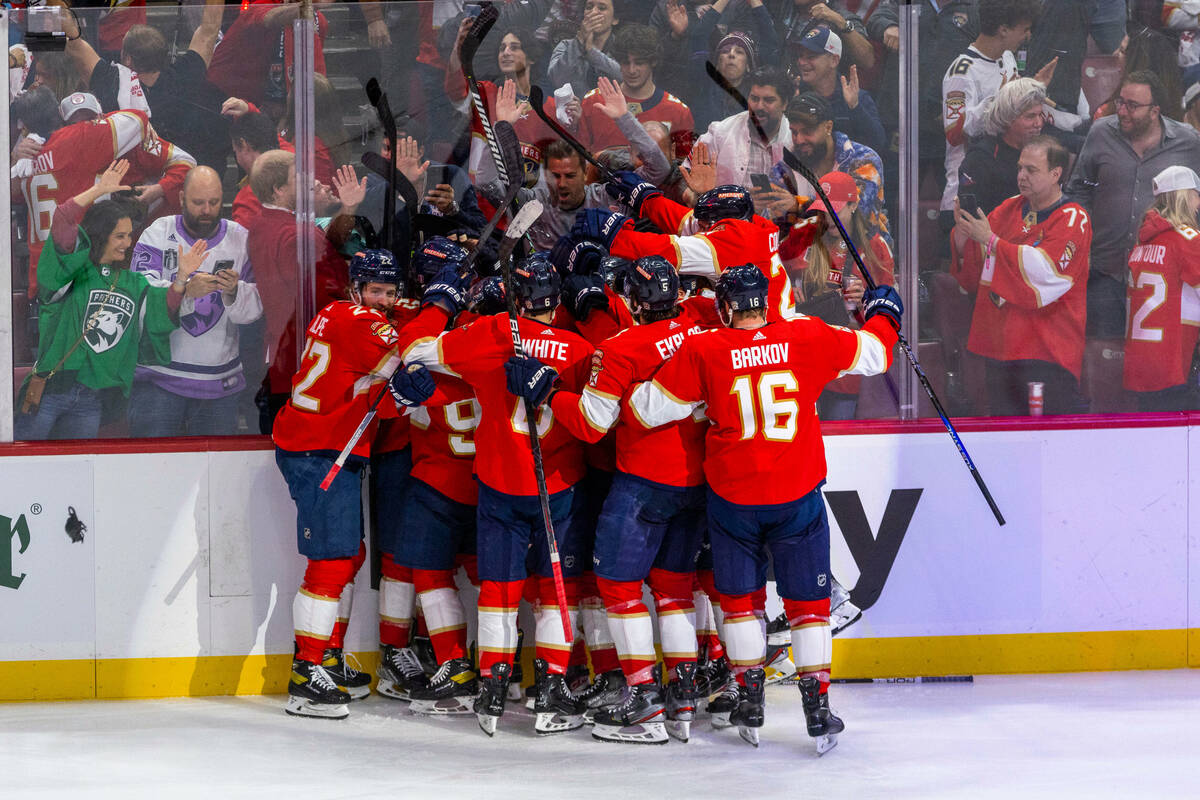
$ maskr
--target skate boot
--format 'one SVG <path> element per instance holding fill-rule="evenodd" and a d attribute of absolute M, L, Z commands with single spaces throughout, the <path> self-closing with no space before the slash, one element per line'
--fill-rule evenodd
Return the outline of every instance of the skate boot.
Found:
<path fill-rule="evenodd" d="M 565 679 L 569 689 L 576 695 L 583 693 L 589 687 L 591 680 L 590 670 L 586 664 L 580 664 L 578 665 L 569 665 L 565 674 Z"/>
<path fill-rule="evenodd" d="M 524 637 L 524 631 L 518 628 L 517 643 L 514 655 L 511 675 L 508 690 L 507 699 L 512 702 L 519 702 L 522 698 L 523 667 L 521 661 Z"/>
<path fill-rule="evenodd" d="M 468 659 L 464 658 L 454 658 L 443 663 L 426 688 L 416 688 L 411 691 L 411 710 L 417 713 L 432 714 L 464 714 L 472 712 L 472 699 L 478 691 L 477 675 Z"/>
<path fill-rule="evenodd" d="M 426 676 L 431 676 L 438 670 L 439 666 L 430 638 L 424 635 L 413 635 L 411 639 L 411 647 L 417 658 L 422 670 Z"/>
<path fill-rule="evenodd" d="M 837 735 L 844 730 L 844 722 L 829 709 L 828 694 L 820 694 L 819 683 L 817 678 L 809 676 L 800 679 L 799 684 L 806 721 L 808 734 L 816 740 L 817 755 L 822 755 L 837 745 Z"/>
<path fill-rule="evenodd" d="M 619 704 L 624 700 L 625 681 L 624 674 L 619 670 L 613 670 L 599 675 L 576 696 L 585 707 L 584 716 L 586 722 L 591 723 L 596 713 L 602 708 Z"/>
<path fill-rule="evenodd" d="M 862 615 L 862 610 L 850 601 L 850 593 L 836 580 L 831 580 L 830 617 L 831 636 L 836 636 L 860 619 Z"/>
<path fill-rule="evenodd" d="M 511 668 L 508 663 L 500 662 L 492 666 L 492 676 L 479 678 L 480 691 L 473 704 L 473 710 L 476 715 L 480 728 L 490 737 L 494 735 L 499 718 L 503 714 Z"/>
<path fill-rule="evenodd" d="M 739 695 L 738 706 L 729 716 L 730 723 L 738 726 L 739 734 L 743 740 L 757 747 L 759 743 L 759 728 L 763 727 L 765 714 L 765 674 L 762 668 L 752 668 L 744 674 L 745 685 L 739 686 Z"/>
<path fill-rule="evenodd" d="M 572 695 L 562 674 L 549 674 L 547 661 L 539 658 L 534 660 L 534 664 L 538 691 L 534 704 L 535 722 L 535 732 L 539 734 L 552 734 L 576 729 L 583 726 L 584 702 Z"/>
<path fill-rule="evenodd" d="M 677 678 L 668 685 L 665 690 L 667 723 L 665 728 L 671 736 L 683 742 L 687 742 L 690 736 L 690 726 L 695 717 L 698 697 L 696 682 L 697 667 L 695 662 L 680 662 L 675 669 Z"/>
<path fill-rule="evenodd" d="M 605 741 L 640 744 L 664 744 L 669 740 L 664 724 L 666 718 L 662 692 L 654 682 L 629 686 L 627 696 L 623 702 L 597 710 L 594 715 L 593 739 Z"/>
<path fill-rule="evenodd" d="M 768 652 L 774 647 L 786 647 L 791 645 L 790 626 L 786 613 L 781 613 L 768 623 L 766 630 L 766 640 Z"/>
<path fill-rule="evenodd" d="M 794 679 L 797 671 L 791 657 L 790 630 L 788 642 L 782 645 L 767 645 L 765 663 L 766 682 L 769 685 Z"/>
<path fill-rule="evenodd" d="M 369 696 L 371 678 L 369 674 L 361 672 L 348 664 L 345 658 L 344 651 L 340 648 L 331 648 L 324 651 L 322 665 L 330 677 L 339 687 L 350 695 L 351 700 L 360 700 Z"/>
<path fill-rule="evenodd" d="M 731 678 L 717 696 L 708 702 L 707 710 L 710 715 L 713 728 L 719 729 L 731 726 L 730 716 L 738 707 L 740 698 L 738 684 Z"/>
<path fill-rule="evenodd" d="M 379 679 L 375 688 L 379 694 L 394 699 L 406 701 L 410 700 L 412 691 L 419 688 L 427 688 L 429 684 L 417 656 L 411 648 L 400 648 L 385 644 L 382 649 L 381 660 L 377 673 Z"/>
<path fill-rule="evenodd" d="M 294 658 L 288 689 L 288 699 L 284 710 L 290 715 L 334 719 L 343 719 L 348 717 L 347 705 L 351 698 L 348 693 L 340 689 L 323 666 Z"/>
<path fill-rule="evenodd" d="M 723 691 L 729 684 L 731 680 L 730 666 L 726 658 L 722 657 L 714 660 L 702 659 L 697 668 L 696 678 L 697 694 L 700 700 L 707 701 Z"/>

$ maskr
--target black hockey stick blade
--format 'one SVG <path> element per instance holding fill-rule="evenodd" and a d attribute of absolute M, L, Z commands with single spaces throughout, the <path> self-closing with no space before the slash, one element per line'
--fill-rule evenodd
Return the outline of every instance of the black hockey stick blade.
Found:
<path fill-rule="evenodd" d="M 958 451 L 999 525 L 1005 525 L 1006 521 L 996 503 L 932 386 L 912 349 L 903 334 L 898 334 L 898 341 L 922 388 L 951 437 Z M 837 214 L 833 210 L 833 206 L 815 174 L 797 158 L 789 148 L 783 146 L 782 151 L 785 164 L 800 174 L 810 183 L 826 207 L 861 274 L 869 290 L 875 289 L 876 285 L 855 245 Z M 746 99 L 736 87 L 729 83 L 712 62 L 706 62 L 706 69 L 710 77 L 740 105 L 746 109 L 750 120 L 763 140 L 767 141 L 766 132 L 750 110 Z"/>
<path fill-rule="evenodd" d="M 460 61 L 464 69 L 469 68 L 472 64 L 476 53 L 480 45 L 499 17 L 499 11 L 492 2 L 483 5 L 472 26 L 460 47 Z"/>
<path fill-rule="evenodd" d="M 531 85 L 529 97 L 529 101 L 536 115 L 557 135 L 576 151 L 586 162 L 592 164 L 599 172 L 601 176 L 606 182 L 618 180 L 614 173 L 608 168 L 601 164 L 576 138 L 563 128 L 561 124 L 544 111 L 544 95 L 540 87 L 536 85 Z"/>
<path fill-rule="evenodd" d="M 507 172 L 512 185 L 522 186 L 524 176 L 523 159 L 519 138 L 511 124 L 506 121 L 500 120 L 494 126 L 494 131 L 503 166 Z"/>

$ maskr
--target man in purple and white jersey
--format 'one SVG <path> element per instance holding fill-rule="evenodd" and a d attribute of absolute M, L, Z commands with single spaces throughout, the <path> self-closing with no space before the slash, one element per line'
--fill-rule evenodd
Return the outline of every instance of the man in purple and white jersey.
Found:
<path fill-rule="evenodd" d="M 138 366 L 129 404 L 130 434 L 137 437 L 232 435 L 238 428 L 238 398 L 246 383 L 239 351 L 239 327 L 261 318 L 263 310 L 249 261 L 246 229 L 235 222 L 220 218 L 222 187 L 218 174 L 208 166 L 193 167 L 185 180 L 181 195 L 182 214 L 159 218 L 142 233 L 133 251 L 131 269 L 145 274 L 152 285 L 165 286 L 183 294 L 179 328 L 170 335 L 171 362 L 164 366 Z M 177 279 L 179 256 L 200 238 L 207 242 L 205 262 L 184 282 Z"/>

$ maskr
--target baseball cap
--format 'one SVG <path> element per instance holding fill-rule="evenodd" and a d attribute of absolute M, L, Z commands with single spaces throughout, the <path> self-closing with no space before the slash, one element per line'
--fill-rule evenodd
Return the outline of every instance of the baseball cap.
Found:
<path fill-rule="evenodd" d="M 799 44 L 806 49 L 816 53 L 828 53 L 838 57 L 842 56 L 842 43 L 840 37 L 826 26 L 819 25 L 811 28 L 801 36 Z"/>
<path fill-rule="evenodd" d="M 831 171 L 820 178 L 820 186 L 828 197 L 834 212 L 840 215 L 845 206 L 850 203 L 859 202 L 859 193 L 857 185 L 852 176 L 844 172 L 838 171 Z M 829 211 L 828 207 L 819 196 L 807 208 L 805 213 L 809 214 L 819 211 Z"/>
<path fill-rule="evenodd" d="M 1190 105 L 1200 96 L 1200 81 L 1197 81 L 1188 87 L 1183 96 L 1182 105 L 1185 111 L 1189 109 Z"/>
<path fill-rule="evenodd" d="M 790 101 L 787 107 L 787 115 L 790 122 L 798 122 L 805 125 L 815 125 L 833 119 L 832 107 L 828 101 L 818 93 L 814 91 L 807 91 Z"/>
<path fill-rule="evenodd" d="M 93 94 L 82 92 L 75 92 L 62 100 L 59 106 L 60 114 L 64 121 L 69 121 L 74 114 L 80 111 L 89 110 L 100 116 L 102 110 L 97 98 Z"/>
<path fill-rule="evenodd" d="M 1152 181 L 1153 194 L 1157 196 L 1167 192 L 1189 189 L 1195 189 L 1200 191 L 1200 176 L 1190 168 L 1178 165 L 1174 165 L 1166 168 L 1157 174 Z"/>

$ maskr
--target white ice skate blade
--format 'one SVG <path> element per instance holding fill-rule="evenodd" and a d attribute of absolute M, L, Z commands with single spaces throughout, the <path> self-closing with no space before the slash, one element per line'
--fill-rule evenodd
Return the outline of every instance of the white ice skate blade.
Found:
<path fill-rule="evenodd" d="M 479 728 L 490 737 L 493 737 L 496 731 L 499 717 L 486 714 L 480 714 L 476 713 Z"/>
<path fill-rule="evenodd" d="M 472 697 L 453 697 L 436 700 L 411 700 L 409 709 L 415 713 L 431 715 L 460 715 L 473 713 L 473 708 L 468 702 Z"/>
<path fill-rule="evenodd" d="M 711 714 L 711 726 L 716 729 L 721 729 L 730 727 L 732 723 L 730 721 L 730 712 L 720 712 Z"/>
<path fill-rule="evenodd" d="M 668 741 L 668 737 L 665 725 L 661 722 L 646 722 L 623 727 L 595 724 L 592 734 L 593 738 L 603 741 L 637 744 L 664 744 Z"/>
<path fill-rule="evenodd" d="M 759 729 L 745 726 L 738 726 L 738 731 L 739 735 L 743 740 L 757 748 L 759 745 Z"/>
<path fill-rule="evenodd" d="M 582 714 L 578 715 L 564 715 L 553 712 L 536 712 L 534 728 L 536 733 L 541 735 L 559 733 L 577 729 L 584 725 Z"/>
<path fill-rule="evenodd" d="M 411 699 L 408 693 L 397 688 L 395 683 L 389 679 L 380 678 L 377 683 L 376 688 L 376 692 L 381 695 L 388 698 L 401 701 L 410 701 Z"/>
<path fill-rule="evenodd" d="M 284 709 L 289 715 L 296 716 L 329 719 L 344 719 L 349 716 L 347 704 L 316 703 L 304 698 L 290 696 Z"/>
<path fill-rule="evenodd" d="M 667 733 L 673 738 L 685 743 L 690 739 L 690 730 L 691 720 L 668 720 L 665 724 Z"/>
<path fill-rule="evenodd" d="M 828 734 L 815 738 L 817 756 L 822 756 L 837 745 L 837 734 Z"/>
<path fill-rule="evenodd" d="M 351 701 L 361 700 L 370 696 L 371 691 L 369 685 L 363 685 L 365 686 L 356 687 L 338 686 L 350 695 Z"/>

